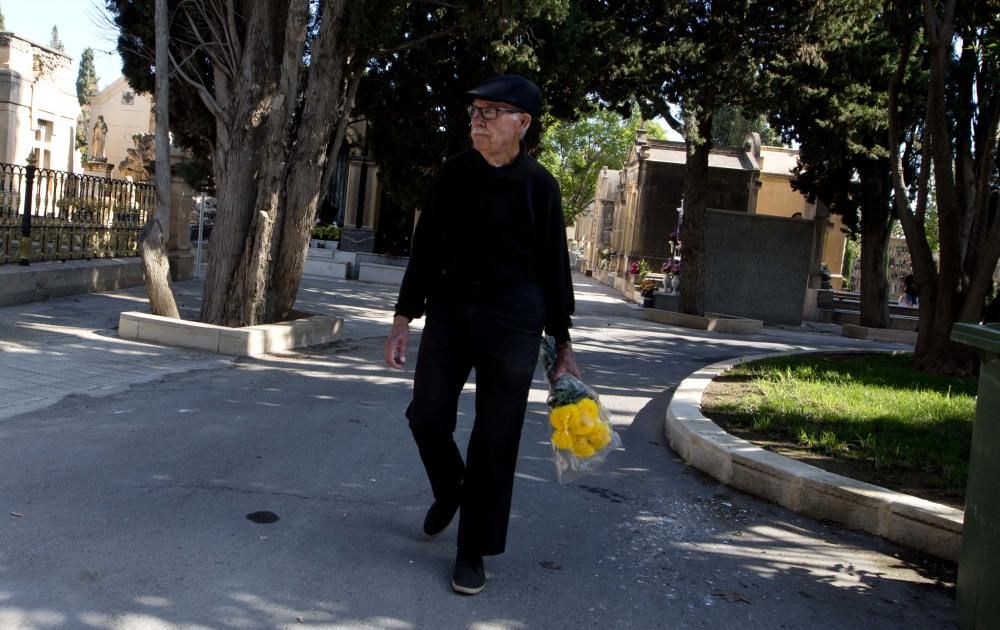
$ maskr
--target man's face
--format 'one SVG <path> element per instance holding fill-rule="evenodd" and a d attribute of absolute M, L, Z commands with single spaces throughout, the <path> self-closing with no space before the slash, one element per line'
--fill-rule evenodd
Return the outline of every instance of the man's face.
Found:
<path fill-rule="evenodd" d="M 522 131 L 530 122 L 530 115 L 523 113 L 513 113 L 501 111 L 494 120 L 486 120 L 478 112 L 474 114 L 471 120 L 471 136 L 475 149 L 485 155 L 509 152 L 519 145 Z M 477 107 L 494 107 L 506 110 L 515 108 L 509 104 L 501 102 L 475 99 L 472 104 Z"/>

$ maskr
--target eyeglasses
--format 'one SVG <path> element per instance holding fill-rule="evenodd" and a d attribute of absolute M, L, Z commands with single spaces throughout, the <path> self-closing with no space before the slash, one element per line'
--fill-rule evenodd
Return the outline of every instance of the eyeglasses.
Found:
<path fill-rule="evenodd" d="M 473 105 L 468 105 L 467 111 L 470 118 L 474 118 L 477 112 L 485 120 L 493 120 L 497 118 L 500 112 L 513 113 L 524 113 L 522 110 L 502 108 L 492 106 L 480 107 Z"/>

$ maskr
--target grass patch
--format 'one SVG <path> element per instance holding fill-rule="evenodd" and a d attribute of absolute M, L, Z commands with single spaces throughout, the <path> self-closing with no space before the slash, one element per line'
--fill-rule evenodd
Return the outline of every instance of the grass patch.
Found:
<path fill-rule="evenodd" d="M 975 410 L 976 380 L 925 374 L 910 368 L 911 355 L 863 354 L 796 355 L 743 364 L 727 372 L 721 380 L 740 385 L 729 389 L 732 395 L 708 396 L 702 405 L 704 414 L 769 440 L 776 440 L 837 459 L 861 464 L 890 475 L 917 473 L 936 490 L 963 501 L 968 472 L 968 461 Z"/>

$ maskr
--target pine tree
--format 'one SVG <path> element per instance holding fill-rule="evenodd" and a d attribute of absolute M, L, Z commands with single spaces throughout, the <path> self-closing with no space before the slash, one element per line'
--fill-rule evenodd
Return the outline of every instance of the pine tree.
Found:
<path fill-rule="evenodd" d="M 2 10 L 0 10 L 0 31 L 6 31 L 5 20 Z"/>
<path fill-rule="evenodd" d="M 88 157 L 88 144 L 87 131 L 90 126 L 90 111 L 89 100 L 98 90 L 98 82 L 94 62 L 94 50 L 88 46 L 81 55 L 77 81 L 76 86 L 78 101 L 81 106 L 81 111 L 77 121 L 75 145 L 85 161 Z"/>
<path fill-rule="evenodd" d="M 76 88 L 79 104 L 82 106 L 86 104 L 91 96 L 97 92 L 98 80 L 96 73 L 94 61 L 94 50 L 88 46 L 81 55 L 78 76 L 76 83 Z M 53 36 L 55 40 L 57 34 L 53 28 Z"/>
<path fill-rule="evenodd" d="M 64 45 L 59 37 L 58 30 L 57 26 L 53 26 L 51 32 L 50 47 L 64 53 L 65 49 Z"/>

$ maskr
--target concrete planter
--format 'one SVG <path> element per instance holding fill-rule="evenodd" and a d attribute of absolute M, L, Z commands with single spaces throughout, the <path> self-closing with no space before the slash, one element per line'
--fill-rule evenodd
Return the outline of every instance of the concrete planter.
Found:
<path fill-rule="evenodd" d="M 155 344 L 188 348 L 225 355 L 257 357 L 330 342 L 340 334 L 344 320 L 294 310 L 291 319 L 283 322 L 238 328 L 233 328 L 192 321 L 180 320 L 139 312 L 125 312 L 120 315 L 118 333 L 121 338 Z"/>

